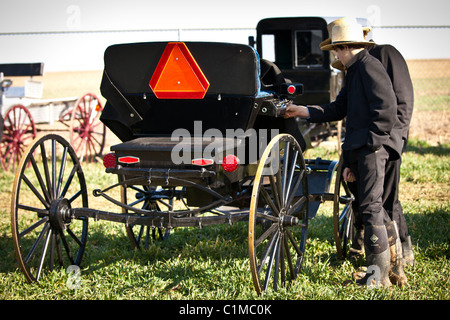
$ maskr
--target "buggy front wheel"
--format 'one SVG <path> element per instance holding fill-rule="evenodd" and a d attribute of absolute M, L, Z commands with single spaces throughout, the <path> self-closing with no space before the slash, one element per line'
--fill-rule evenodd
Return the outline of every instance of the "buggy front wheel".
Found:
<path fill-rule="evenodd" d="M 284 285 L 286 281 L 295 279 L 300 270 L 304 256 L 308 223 L 308 214 L 309 200 L 306 168 L 301 149 L 298 143 L 291 135 L 281 134 L 274 137 L 265 150 L 259 162 L 252 191 L 249 216 L 249 230 L 248 235 L 250 264 L 253 282 L 258 295 L 267 291 L 270 285 L 276 291 L 279 284 Z"/>

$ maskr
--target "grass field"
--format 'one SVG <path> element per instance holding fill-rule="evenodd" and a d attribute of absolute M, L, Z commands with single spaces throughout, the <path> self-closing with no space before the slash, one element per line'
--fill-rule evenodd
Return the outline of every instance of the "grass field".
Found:
<path fill-rule="evenodd" d="M 247 223 L 199 228 L 176 229 L 167 241 L 154 243 L 147 251 L 132 250 L 123 225 L 102 221 L 90 221 L 88 242 L 85 257 L 81 266 L 80 289 L 68 289 L 66 270 L 62 269 L 45 274 L 39 283 L 28 284 L 18 267 L 12 245 L 10 223 L 10 202 L 13 173 L 3 172 L 0 177 L 0 300 L 30 299 L 57 300 L 85 299 L 94 300 L 102 299 L 219 300 L 271 299 L 288 300 L 312 299 L 323 300 L 365 300 L 369 299 L 392 300 L 448 300 L 450 296 L 450 234 L 449 229 L 450 195 L 450 144 L 448 124 L 449 105 L 436 108 L 418 104 L 414 114 L 408 151 L 403 157 L 400 198 L 403 205 L 416 256 L 416 266 L 405 269 L 410 284 L 404 288 L 370 289 L 341 285 L 360 266 L 349 261 L 342 261 L 337 258 L 332 232 L 332 204 L 326 203 L 321 206 L 318 214 L 310 223 L 304 266 L 298 278 L 287 287 L 258 297 L 253 288 L 248 258 Z M 45 79 L 45 93 L 46 97 L 79 95 L 88 91 L 98 92 L 98 87 L 101 76 L 100 72 L 69 73 L 64 77 L 52 75 Z M 93 189 L 105 187 L 116 182 L 116 177 L 105 173 L 102 164 L 88 164 L 83 166 L 91 196 Z M 320 147 L 306 152 L 306 158 L 337 159 L 337 153 L 332 148 Z M 89 207 L 117 211 L 112 205 L 104 200 L 90 196 Z M 445 94 L 448 100 L 448 86 Z"/>

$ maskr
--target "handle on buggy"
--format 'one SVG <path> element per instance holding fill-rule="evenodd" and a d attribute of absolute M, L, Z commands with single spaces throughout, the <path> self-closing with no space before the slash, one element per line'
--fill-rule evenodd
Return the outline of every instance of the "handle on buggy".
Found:
<path fill-rule="evenodd" d="M 260 115 L 263 115 L 275 117 L 283 117 L 285 113 L 286 107 L 291 101 L 286 99 L 282 100 L 274 99 L 271 99 L 263 101 L 259 112 Z"/>
<path fill-rule="evenodd" d="M 303 94 L 303 84 L 297 83 L 284 83 L 279 85 L 279 91 L 278 98 L 270 99 L 263 101 L 259 114 L 264 115 L 275 117 L 283 117 L 285 113 L 287 105 L 293 102 L 296 96 Z"/>

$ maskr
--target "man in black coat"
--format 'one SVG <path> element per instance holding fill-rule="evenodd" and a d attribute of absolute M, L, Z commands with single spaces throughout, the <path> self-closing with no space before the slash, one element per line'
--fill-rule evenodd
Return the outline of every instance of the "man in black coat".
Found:
<path fill-rule="evenodd" d="M 398 50 L 394 47 L 390 45 L 374 45 L 367 48 L 368 52 L 382 63 L 390 78 L 397 100 L 397 115 L 400 121 L 402 132 L 402 152 L 406 149 L 410 125 L 414 104 L 414 95 L 412 83 L 406 61 Z M 386 165 L 385 181 L 383 199 L 383 206 L 387 212 L 392 221 L 395 221 L 398 231 L 402 247 L 402 257 L 405 264 L 414 265 L 414 254 L 412 249 L 412 245 L 403 209 L 398 197 L 399 191 L 401 157 L 398 159 L 389 159 Z M 356 232 L 350 250 L 350 255 L 354 255 L 363 254 L 362 238 L 363 236 L 363 224 L 355 209 L 356 220 L 355 222 Z M 345 72 L 345 68 L 338 59 L 331 64 L 335 68 Z M 370 28 L 366 27 L 364 30 L 365 38 L 370 31 Z M 329 43 L 329 38 L 320 45 L 322 46 Z M 352 188 L 351 182 L 348 187 Z"/>
<path fill-rule="evenodd" d="M 391 269 L 390 264 L 390 253 L 386 223 L 390 220 L 382 204 L 383 188 L 386 162 L 391 158 L 399 159 L 401 152 L 401 126 L 396 114 L 397 110 L 397 103 L 390 79 L 381 63 L 364 49 L 375 44 L 363 38 L 362 26 L 355 22 L 344 25 L 335 25 L 332 30 L 331 44 L 322 47 L 323 50 L 335 50 L 338 58 L 346 67 L 347 71 L 344 87 L 341 91 L 336 100 L 329 104 L 308 107 L 293 105 L 289 105 L 286 110 L 286 117 L 300 116 L 312 122 L 322 122 L 342 120 L 346 116 L 346 138 L 342 147 L 344 154 L 344 179 L 356 182 L 359 204 L 359 209 L 364 226 L 364 245 L 368 265 L 375 268 L 376 279 L 369 272 L 357 283 L 371 285 L 373 280 L 384 286 L 390 286 L 389 273 Z"/>
<path fill-rule="evenodd" d="M 390 45 L 375 45 L 369 48 L 369 53 L 380 61 L 385 68 L 391 80 L 397 100 L 397 115 L 400 121 L 402 132 L 402 151 L 406 149 L 410 123 L 412 115 L 414 103 L 414 95 L 412 83 L 406 61 L 397 49 Z M 400 176 L 401 156 L 399 159 L 390 161 L 386 165 L 386 174 L 383 199 L 383 205 L 391 218 L 397 224 L 399 231 L 399 235 L 403 248 L 403 257 L 408 264 L 414 264 L 414 258 L 411 241 L 402 207 L 398 197 L 399 189 Z"/>

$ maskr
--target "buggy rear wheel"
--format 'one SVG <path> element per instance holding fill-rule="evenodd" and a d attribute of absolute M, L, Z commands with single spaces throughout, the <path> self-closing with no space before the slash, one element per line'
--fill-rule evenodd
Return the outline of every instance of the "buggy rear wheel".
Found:
<path fill-rule="evenodd" d="M 308 214 L 309 200 L 306 168 L 301 149 L 296 140 L 289 134 L 280 134 L 271 141 L 265 150 L 259 162 L 252 192 L 249 217 L 249 251 L 251 272 L 254 285 L 258 294 L 266 292 L 270 285 L 277 291 L 279 281 L 283 285 L 289 280 L 295 279 L 300 270 L 304 256 L 308 223 Z"/>
<path fill-rule="evenodd" d="M 6 113 L 4 119 L 4 130 L 1 143 L 1 163 L 4 170 L 9 170 L 14 171 L 18 164 L 26 148 L 36 137 L 36 131 L 35 124 L 28 109 L 22 105 L 13 105 Z"/>
<path fill-rule="evenodd" d="M 145 249 L 147 250 L 152 243 L 157 240 L 167 240 L 170 235 L 170 229 L 159 226 L 138 225 L 128 224 L 126 228 L 127 235 L 133 248 L 141 249 Z M 150 198 L 154 192 L 155 187 L 141 186 L 128 186 L 130 187 L 123 186 L 121 189 L 121 202 L 133 207 L 138 207 L 141 209 L 162 211 L 157 201 Z M 171 199 L 169 203 L 162 202 L 160 206 L 169 206 L 173 205 Z M 122 213 L 128 213 L 127 209 L 123 208 Z M 120 175 L 118 179 L 122 179 Z M 134 190 L 134 197 L 133 195 Z"/>
<path fill-rule="evenodd" d="M 73 207 L 88 207 L 88 199 L 85 179 L 76 153 L 67 141 L 58 135 L 50 134 L 37 139 L 27 148 L 16 172 L 12 191 L 11 206 L 11 221 L 13 245 L 21 269 L 29 282 L 38 281 L 46 267 L 51 271 L 57 266 L 64 267 L 71 265 L 80 265 L 86 247 L 88 224 L 88 218 L 84 217 L 74 219 L 69 211 Z"/>
<path fill-rule="evenodd" d="M 355 219 L 352 205 L 355 200 L 348 183 L 343 179 L 342 154 L 336 172 L 333 209 L 333 230 L 336 246 L 337 254 L 340 259 L 345 259 L 348 255 L 351 243 L 354 233 L 354 219 Z"/>

